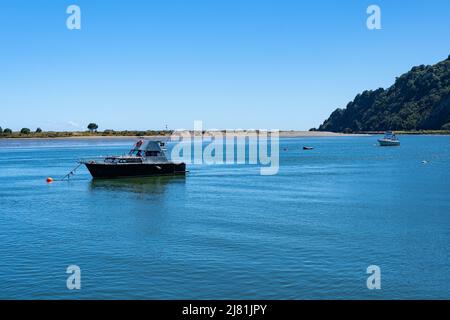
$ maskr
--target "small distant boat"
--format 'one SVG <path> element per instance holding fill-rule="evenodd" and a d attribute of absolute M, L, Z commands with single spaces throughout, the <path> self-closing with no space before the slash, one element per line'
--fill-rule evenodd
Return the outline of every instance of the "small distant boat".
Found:
<path fill-rule="evenodd" d="M 303 150 L 314 150 L 314 147 L 311 147 L 305 146 L 304 145 Z"/>
<path fill-rule="evenodd" d="M 184 174 L 187 172 L 185 163 L 177 163 L 169 161 L 165 154 L 165 143 L 160 141 L 149 141 L 139 140 L 130 151 L 127 155 L 117 156 L 109 156 L 98 159 L 86 160 L 79 162 L 85 164 L 93 178 L 112 178 L 135 177 L 142 177 L 164 175 L 169 175 Z"/>
<path fill-rule="evenodd" d="M 378 139 L 380 146 L 400 146 L 400 142 L 394 133 L 390 131 L 388 131 L 387 133 L 386 131 L 384 138 L 380 139 Z"/>

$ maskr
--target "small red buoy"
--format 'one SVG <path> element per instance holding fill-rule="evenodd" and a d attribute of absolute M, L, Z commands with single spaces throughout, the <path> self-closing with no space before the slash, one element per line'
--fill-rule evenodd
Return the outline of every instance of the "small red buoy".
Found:
<path fill-rule="evenodd" d="M 46 179 L 47 183 L 52 183 L 54 181 L 53 178 L 49 177 Z"/>

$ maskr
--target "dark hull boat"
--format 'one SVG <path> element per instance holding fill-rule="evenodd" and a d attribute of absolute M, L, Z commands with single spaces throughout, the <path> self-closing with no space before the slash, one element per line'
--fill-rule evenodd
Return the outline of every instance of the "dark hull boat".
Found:
<path fill-rule="evenodd" d="M 165 175 L 185 174 L 186 170 L 186 167 L 184 163 L 174 164 L 176 163 L 165 163 L 153 164 L 149 163 L 135 164 L 115 164 L 115 165 L 100 163 L 85 163 L 86 167 L 94 178 L 109 178 L 132 177 L 143 177 Z"/>
<path fill-rule="evenodd" d="M 165 155 L 164 143 L 157 141 L 147 141 L 139 140 L 135 145 L 128 155 L 118 156 L 110 156 L 95 160 L 90 160 L 80 161 L 87 167 L 93 178 L 114 178 L 137 177 L 142 177 L 168 175 L 177 175 L 186 173 L 186 167 L 185 163 L 177 163 L 169 161 Z"/>

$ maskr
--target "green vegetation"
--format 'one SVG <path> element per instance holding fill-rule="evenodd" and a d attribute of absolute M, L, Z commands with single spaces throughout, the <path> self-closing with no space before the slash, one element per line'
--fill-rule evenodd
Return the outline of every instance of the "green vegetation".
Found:
<path fill-rule="evenodd" d="M 110 137 L 114 136 L 121 137 L 129 137 L 152 136 L 170 136 L 173 132 L 169 130 L 154 130 L 138 131 L 134 130 L 116 131 L 111 129 L 107 129 L 102 132 L 97 132 L 98 125 L 94 123 L 90 123 L 87 127 L 89 131 L 64 131 L 60 132 L 52 131 L 44 131 L 39 127 L 33 132 L 28 128 L 23 128 L 18 132 L 14 132 L 8 128 L 3 129 L 0 126 L 0 138 L 54 138 L 83 137 Z"/>
<path fill-rule="evenodd" d="M 373 91 L 366 91 L 356 96 L 354 100 L 347 105 L 345 109 L 336 109 L 324 123 L 317 130 L 349 133 L 390 130 L 403 131 L 441 130 L 450 131 L 450 56 L 446 60 L 431 66 L 421 65 L 413 68 L 408 72 L 396 79 L 395 84 L 387 89 L 380 88 Z"/>
<path fill-rule="evenodd" d="M 96 132 L 98 128 L 98 125 L 95 123 L 90 123 L 87 127 L 91 133 Z"/>
<path fill-rule="evenodd" d="M 38 127 L 35 132 L 31 132 L 31 130 L 27 128 L 23 128 L 18 132 L 14 132 L 8 128 L 4 128 L 0 133 L 0 138 L 50 138 L 89 137 L 128 137 L 151 136 L 170 136 L 172 133 L 172 131 L 166 130 L 157 130 L 135 131 L 136 130 L 128 131 L 116 131 L 109 129 L 102 132 L 92 131 L 64 131 L 60 132 L 52 131 L 44 131 Z"/>

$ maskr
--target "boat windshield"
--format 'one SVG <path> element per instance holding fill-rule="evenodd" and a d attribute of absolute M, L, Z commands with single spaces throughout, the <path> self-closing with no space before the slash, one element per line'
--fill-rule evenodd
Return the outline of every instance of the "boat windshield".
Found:
<path fill-rule="evenodd" d="M 386 132 L 384 138 L 390 140 L 397 140 L 395 133 L 391 132 Z"/>
<path fill-rule="evenodd" d="M 133 147 L 130 151 L 128 155 L 131 157 L 146 158 L 144 159 L 155 158 L 153 159 L 160 158 L 165 158 L 164 149 L 165 151 L 165 143 L 160 141 L 149 141 L 139 140 Z"/>

